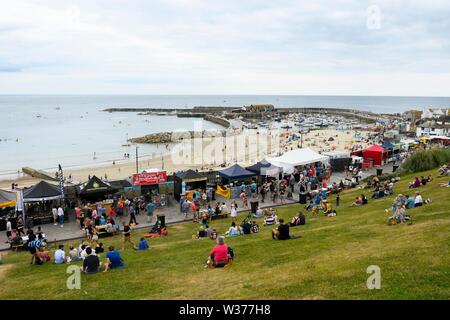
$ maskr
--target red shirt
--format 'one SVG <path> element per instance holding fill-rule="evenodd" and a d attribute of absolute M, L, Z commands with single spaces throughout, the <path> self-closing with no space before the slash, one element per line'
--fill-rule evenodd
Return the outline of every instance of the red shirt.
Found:
<path fill-rule="evenodd" d="M 228 247 L 226 244 L 222 245 L 218 244 L 211 250 L 210 255 L 214 254 L 214 260 L 215 262 L 219 262 L 228 261 Z"/>

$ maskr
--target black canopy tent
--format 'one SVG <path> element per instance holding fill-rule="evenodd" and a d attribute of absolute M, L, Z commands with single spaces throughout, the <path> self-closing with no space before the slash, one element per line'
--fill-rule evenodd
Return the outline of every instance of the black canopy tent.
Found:
<path fill-rule="evenodd" d="M 54 185 L 49 183 L 45 181 L 42 181 L 37 184 L 23 191 L 23 200 L 25 203 L 32 202 L 48 201 L 61 199 L 63 198 L 63 194 L 59 185 Z"/>
<path fill-rule="evenodd" d="M 25 213 L 26 219 L 32 219 L 34 224 L 48 223 L 53 221 L 52 209 L 55 205 L 55 201 L 64 201 L 64 196 L 59 185 L 51 184 L 45 181 L 42 181 L 37 184 L 23 191 L 23 201 L 25 205 Z"/>
<path fill-rule="evenodd" d="M 236 164 L 226 169 L 222 170 L 218 172 L 222 179 L 229 181 L 239 181 L 246 180 L 252 177 L 256 176 L 256 173 L 245 169 L 240 166 L 240 165 Z"/>
<path fill-rule="evenodd" d="M 207 181 L 207 177 L 193 170 L 189 169 L 189 170 L 183 172 L 179 172 L 174 174 L 174 196 L 177 201 L 179 201 L 183 192 L 183 182 L 186 186 L 186 188 L 190 188 L 191 190 L 196 189 L 206 189 Z"/>
<path fill-rule="evenodd" d="M 78 196 L 82 199 L 92 201 L 104 200 L 106 198 L 116 193 L 119 190 L 108 183 L 100 179 L 94 175 L 90 180 L 83 184 L 78 187 Z"/>

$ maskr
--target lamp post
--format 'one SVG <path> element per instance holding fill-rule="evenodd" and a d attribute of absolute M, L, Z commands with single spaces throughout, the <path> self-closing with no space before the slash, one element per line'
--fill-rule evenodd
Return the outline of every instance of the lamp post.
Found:
<path fill-rule="evenodd" d="M 138 146 L 136 146 L 136 173 L 138 174 L 139 173 L 138 166 Z"/>

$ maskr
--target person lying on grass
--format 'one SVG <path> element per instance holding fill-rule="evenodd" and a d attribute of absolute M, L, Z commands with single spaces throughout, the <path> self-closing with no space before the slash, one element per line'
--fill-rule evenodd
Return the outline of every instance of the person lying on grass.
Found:
<path fill-rule="evenodd" d="M 233 260 L 234 256 L 234 252 L 232 248 L 225 244 L 225 239 L 222 235 L 217 238 L 217 243 L 215 247 L 211 250 L 209 258 L 206 263 L 205 268 L 222 268 L 228 264 Z"/>
<path fill-rule="evenodd" d="M 450 181 L 447 183 L 440 183 L 439 186 L 442 187 L 450 187 Z"/>
<path fill-rule="evenodd" d="M 289 233 L 289 225 L 284 223 L 284 219 L 280 219 L 279 222 L 280 223 L 277 229 L 273 229 L 272 232 L 272 238 L 275 240 L 282 240 L 295 239 L 301 237 L 299 236 L 291 236 Z"/>

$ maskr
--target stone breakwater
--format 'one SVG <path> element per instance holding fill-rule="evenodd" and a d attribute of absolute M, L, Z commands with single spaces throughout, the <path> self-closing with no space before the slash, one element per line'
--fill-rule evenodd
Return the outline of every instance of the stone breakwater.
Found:
<path fill-rule="evenodd" d="M 186 140 L 197 138 L 204 138 L 213 137 L 224 136 L 226 132 L 225 130 L 215 131 L 210 131 L 204 130 L 206 131 L 184 131 L 176 132 L 178 131 L 170 132 L 165 132 L 157 133 L 146 135 L 142 137 L 132 138 L 128 140 L 133 143 L 152 144 L 166 144 L 170 143 L 179 142 Z"/>

